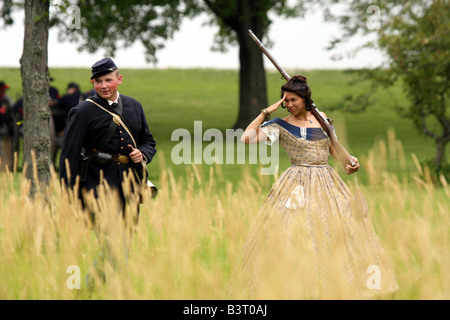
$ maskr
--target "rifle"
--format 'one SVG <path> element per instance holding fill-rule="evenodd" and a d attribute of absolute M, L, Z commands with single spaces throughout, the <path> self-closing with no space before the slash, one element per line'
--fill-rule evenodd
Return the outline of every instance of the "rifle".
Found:
<path fill-rule="evenodd" d="M 343 164 L 344 168 L 348 165 L 355 166 L 356 164 L 353 159 L 345 149 L 339 142 L 332 127 L 330 122 L 320 113 L 318 109 L 314 103 L 312 103 L 313 108 L 311 112 L 316 119 L 317 119 L 321 126 L 327 134 L 338 156 L 340 162 Z M 255 42 L 261 50 L 277 69 L 286 80 L 287 81 L 291 78 L 285 70 L 278 64 L 274 58 L 268 51 L 265 47 L 252 31 L 249 28 L 249 35 Z"/>

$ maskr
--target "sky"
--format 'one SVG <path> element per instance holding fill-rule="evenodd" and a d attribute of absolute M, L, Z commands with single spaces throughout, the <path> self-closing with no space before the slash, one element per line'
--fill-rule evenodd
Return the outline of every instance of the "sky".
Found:
<path fill-rule="evenodd" d="M 373 67 L 379 65 L 383 60 L 382 54 L 374 50 L 364 50 L 354 56 L 347 53 L 353 48 L 361 44 L 364 39 L 355 38 L 348 45 L 332 51 L 325 50 L 331 40 L 342 33 L 337 25 L 324 22 L 320 11 L 308 15 L 304 18 L 296 18 L 284 19 L 275 16 L 268 35 L 274 44 L 269 50 L 279 64 L 286 69 L 304 70 L 317 69 L 339 69 Z M 208 19 L 204 14 L 192 20 L 184 20 L 179 31 L 174 34 L 174 38 L 167 41 L 164 49 L 157 52 L 157 64 L 146 62 L 143 47 L 138 43 L 129 48 L 119 50 L 113 59 L 120 68 L 204 68 L 239 69 L 238 48 L 233 46 L 225 53 L 210 51 L 217 27 L 203 25 Z M 75 43 L 63 42 L 57 42 L 57 30 L 50 30 L 49 39 L 49 52 L 48 59 L 49 67 L 71 67 L 90 68 L 92 64 L 104 57 L 104 51 L 100 50 L 93 54 L 77 51 Z M 20 67 L 19 61 L 22 54 L 24 29 L 23 24 L 24 18 L 22 13 L 15 13 L 15 25 L 0 29 L 0 40 L 2 44 L 2 49 L 0 55 L 0 67 Z M 265 59 L 265 68 L 275 70 L 270 61 Z"/>

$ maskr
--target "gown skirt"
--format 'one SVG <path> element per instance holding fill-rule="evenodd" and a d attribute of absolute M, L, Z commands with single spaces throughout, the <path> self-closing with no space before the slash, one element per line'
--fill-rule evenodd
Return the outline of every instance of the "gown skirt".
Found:
<path fill-rule="evenodd" d="M 247 273 L 250 289 L 261 293 L 260 297 L 268 297 L 261 292 L 274 292 L 269 298 L 326 298 L 330 297 L 345 298 L 368 298 L 394 293 L 399 289 L 392 266 L 370 221 L 364 196 L 357 190 L 352 193 L 344 182 L 328 163 L 330 141 L 322 128 L 302 128 L 293 126 L 278 117 L 260 126 L 267 136 L 269 144 L 278 141 L 288 156 L 292 165 L 281 174 L 270 191 L 250 232 L 244 248 L 243 259 L 243 266 Z"/>

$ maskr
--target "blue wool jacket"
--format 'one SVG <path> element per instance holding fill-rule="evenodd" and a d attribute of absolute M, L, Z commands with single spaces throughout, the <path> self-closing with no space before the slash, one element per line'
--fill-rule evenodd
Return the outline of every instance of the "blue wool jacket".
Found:
<path fill-rule="evenodd" d="M 112 116 L 91 102 L 83 101 L 70 110 L 68 123 L 64 132 L 64 139 L 62 145 L 59 165 L 61 178 L 68 187 L 75 186 L 76 177 L 80 174 L 79 168 L 82 149 L 89 150 L 98 149 L 99 141 L 111 124 Z M 148 163 L 152 160 L 156 152 L 156 143 L 149 129 L 142 106 L 136 99 L 120 94 L 123 109 L 121 118 L 131 132 L 137 144 L 136 147 L 126 130 L 119 125 L 102 151 L 111 154 L 119 154 L 128 156 L 129 152 L 127 147 L 129 143 L 139 149 L 144 155 Z M 80 189 L 85 188 L 89 190 L 97 187 L 100 182 L 100 171 L 103 170 L 103 175 L 111 187 L 118 189 L 122 196 L 122 185 L 124 178 L 124 173 L 128 171 L 133 164 L 131 160 L 127 165 L 112 161 L 108 166 L 100 166 L 96 158 L 90 158 L 86 181 L 81 183 Z M 105 100 L 96 95 L 90 98 L 111 112 L 116 112 Z M 66 158 L 69 162 L 70 170 L 66 166 Z"/>

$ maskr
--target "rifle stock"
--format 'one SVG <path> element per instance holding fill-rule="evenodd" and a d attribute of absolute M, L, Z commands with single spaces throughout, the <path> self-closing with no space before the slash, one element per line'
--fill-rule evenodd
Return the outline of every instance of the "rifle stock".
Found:
<path fill-rule="evenodd" d="M 331 143 L 335 150 L 340 161 L 344 167 L 347 165 L 355 166 L 353 159 L 337 139 L 334 131 L 331 125 L 327 119 L 321 114 L 315 104 L 313 102 L 313 107 L 312 111 L 313 116 L 317 119 L 321 126 L 327 134 L 330 139 Z M 285 79 L 287 81 L 291 78 L 289 75 L 278 63 L 252 31 L 249 28 L 249 35 L 255 42 L 261 50 L 277 69 Z"/>

